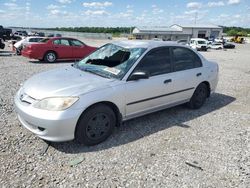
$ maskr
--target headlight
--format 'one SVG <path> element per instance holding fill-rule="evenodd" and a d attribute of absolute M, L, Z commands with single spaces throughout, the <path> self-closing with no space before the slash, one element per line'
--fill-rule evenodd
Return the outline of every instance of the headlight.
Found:
<path fill-rule="evenodd" d="M 61 111 L 66 109 L 73 105 L 79 98 L 77 97 L 54 97 L 50 98 L 46 98 L 39 101 L 32 106 L 39 109 L 40 109 L 52 111 Z"/>

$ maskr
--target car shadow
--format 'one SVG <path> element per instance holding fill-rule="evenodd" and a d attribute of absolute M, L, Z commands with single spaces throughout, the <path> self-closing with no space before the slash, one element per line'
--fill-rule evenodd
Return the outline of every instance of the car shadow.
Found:
<path fill-rule="evenodd" d="M 53 65 L 56 64 L 61 64 L 66 63 L 64 64 L 69 63 L 74 63 L 80 61 L 78 60 L 59 60 L 53 63 L 49 63 L 44 61 L 34 60 L 30 60 L 29 63 L 38 64 L 49 64 Z"/>
<path fill-rule="evenodd" d="M 65 153 L 75 153 L 92 152 L 106 149 L 126 144 L 148 136 L 163 130 L 170 128 L 174 126 L 180 127 L 186 129 L 191 128 L 184 123 L 204 115 L 208 114 L 226 106 L 236 100 L 235 98 L 230 96 L 218 93 L 213 93 L 201 109 L 197 110 L 192 110 L 183 105 L 178 106 L 157 112 L 137 118 L 128 121 L 124 123 L 120 127 L 116 128 L 112 135 L 109 139 L 98 145 L 89 147 L 75 142 L 74 141 L 57 143 L 50 143 L 51 147 L 53 147 L 58 150 Z M 208 126 L 205 123 L 204 126 Z"/>

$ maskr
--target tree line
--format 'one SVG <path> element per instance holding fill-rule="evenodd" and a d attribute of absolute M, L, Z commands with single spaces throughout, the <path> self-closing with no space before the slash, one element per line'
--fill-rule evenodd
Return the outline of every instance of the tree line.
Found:
<path fill-rule="evenodd" d="M 115 35 L 126 34 L 130 34 L 134 28 L 135 27 L 57 27 L 55 28 L 47 28 L 47 30 L 65 31 L 72 32 L 76 32 L 93 33 L 109 33 Z M 249 33 L 250 35 L 250 28 L 234 27 L 228 27 L 222 26 L 223 28 L 223 32 L 227 34 L 229 36 L 233 36 L 238 35 L 247 36 Z"/>
<path fill-rule="evenodd" d="M 124 33 L 128 34 L 134 29 L 130 27 L 59 27 L 61 28 L 57 27 L 55 28 L 49 28 L 49 30 L 64 31 L 72 32 L 76 32 L 93 33 L 104 33 L 119 34 Z"/>
<path fill-rule="evenodd" d="M 249 34 L 250 34 L 250 28 L 234 27 L 223 27 L 223 32 L 227 34 L 229 36 L 233 36 L 237 35 L 246 36 Z"/>

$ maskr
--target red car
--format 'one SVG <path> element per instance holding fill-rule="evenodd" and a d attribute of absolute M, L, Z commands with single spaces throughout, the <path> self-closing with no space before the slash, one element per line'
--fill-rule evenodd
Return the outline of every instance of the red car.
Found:
<path fill-rule="evenodd" d="M 58 59 L 81 59 L 95 50 L 97 48 L 89 46 L 80 41 L 76 39 L 63 37 L 55 37 L 53 38 L 46 38 L 42 40 L 38 43 L 32 44 L 28 46 L 22 50 L 22 55 L 29 58 L 36 59 L 40 60 L 41 62 L 43 60 L 50 63 L 54 62 Z"/>

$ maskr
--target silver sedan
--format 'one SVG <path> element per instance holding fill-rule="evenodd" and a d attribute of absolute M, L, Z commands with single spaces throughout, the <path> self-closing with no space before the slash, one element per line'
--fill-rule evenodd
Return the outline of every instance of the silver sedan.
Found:
<path fill-rule="evenodd" d="M 122 41 L 104 45 L 88 56 L 79 62 L 72 65 L 37 74 L 26 81 L 17 93 L 15 97 L 15 103 L 17 115 L 19 120 L 23 126 L 43 139 L 56 142 L 76 139 L 79 142 L 88 145 L 95 145 L 107 139 L 111 134 L 115 126 L 119 125 L 123 121 L 177 105 L 187 103 L 190 108 L 197 109 L 203 105 L 207 97 L 214 92 L 218 81 L 218 65 L 205 59 L 202 55 L 188 47 L 176 43 L 155 41 Z"/>

